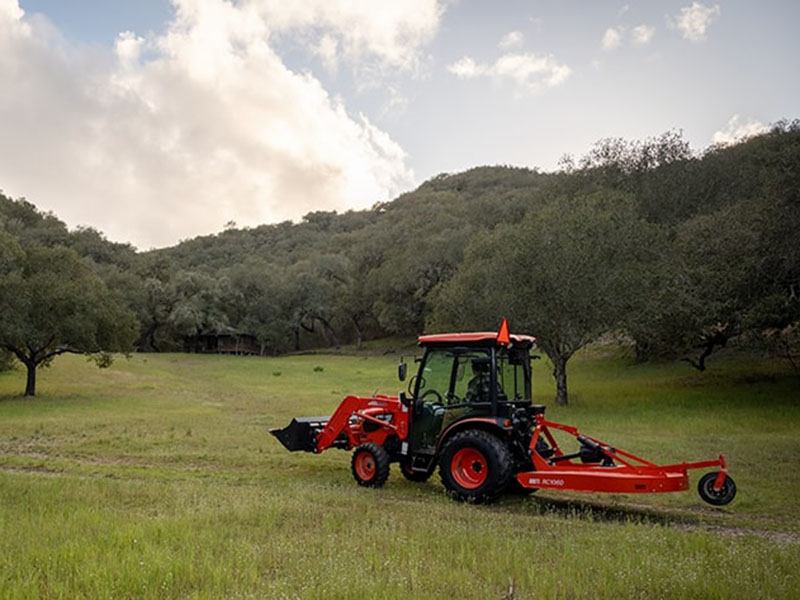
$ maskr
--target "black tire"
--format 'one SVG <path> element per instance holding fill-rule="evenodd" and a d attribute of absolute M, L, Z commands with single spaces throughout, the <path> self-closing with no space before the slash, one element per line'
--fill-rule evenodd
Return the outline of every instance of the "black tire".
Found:
<path fill-rule="evenodd" d="M 383 486 L 389 476 L 390 464 L 390 459 L 386 450 L 380 445 L 373 443 L 368 443 L 357 447 L 352 455 L 351 464 L 351 470 L 354 478 L 360 486 L 376 488 Z"/>
<path fill-rule="evenodd" d="M 506 489 L 513 471 L 513 456 L 508 446 L 495 436 L 482 430 L 467 430 L 456 434 L 447 441 L 440 455 L 439 463 L 441 480 L 449 496 L 457 501 L 473 503 L 487 503 L 492 501 Z M 480 457 L 474 464 L 472 472 L 476 476 L 469 486 L 464 486 L 465 478 L 453 464 L 456 456 Z"/>
<path fill-rule="evenodd" d="M 412 470 L 410 464 L 406 462 L 401 462 L 400 465 L 401 472 L 405 479 L 409 481 L 422 483 L 427 482 L 434 472 L 435 468 L 432 468 L 426 471 L 416 471 Z"/>
<path fill-rule="evenodd" d="M 724 483 L 719 491 L 714 491 L 714 484 L 719 472 L 712 472 L 704 475 L 698 482 L 698 492 L 701 498 L 706 502 L 715 506 L 723 506 L 729 504 L 735 497 L 737 489 L 734 481 L 728 474 Z"/>

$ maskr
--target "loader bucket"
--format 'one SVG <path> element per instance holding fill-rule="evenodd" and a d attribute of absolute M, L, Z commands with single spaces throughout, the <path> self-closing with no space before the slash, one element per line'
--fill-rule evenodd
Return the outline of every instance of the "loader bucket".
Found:
<path fill-rule="evenodd" d="M 316 442 L 317 434 L 324 428 L 330 418 L 325 416 L 323 417 L 300 417 L 292 419 L 289 425 L 284 428 L 271 429 L 270 433 L 276 437 L 289 451 L 302 451 L 313 452 L 316 447 Z"/>

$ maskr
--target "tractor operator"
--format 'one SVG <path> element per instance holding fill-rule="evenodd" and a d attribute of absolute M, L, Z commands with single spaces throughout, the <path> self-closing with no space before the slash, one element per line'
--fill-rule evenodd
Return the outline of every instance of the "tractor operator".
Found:
<path fill-rule="evenodd" d="M 491 361 L 487 358 L 482 357 L 472 359 L 471 363 L 473 372 L 473 378 L 469 381 L 465 401 L 468 403 L 487 403 L 491 401 L 490 391 L 491 389 Z M 498 386 L 498 395 L 502 393 Z"/>

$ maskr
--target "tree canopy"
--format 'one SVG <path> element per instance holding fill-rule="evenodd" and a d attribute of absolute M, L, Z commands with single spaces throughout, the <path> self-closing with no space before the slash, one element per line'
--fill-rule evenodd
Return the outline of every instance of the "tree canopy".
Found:
<path fill-rule="evenodd" d="M 638 215 L 634 204 L 626 196 L 596 192 L 590 196 L 556 200 L 539 211 L 529 214 L 521 224 L 498 227 L 470 245 L 461 267 L 436 296 L 435 321 L 440 327 L 467 328 L 476 324 L 484 328 L 496 327 L 497 315 L 506 315 L 518 330 L 536 332 L 538 344 L 553 362 L 558 404 L 567 404 L 567 362 L 575 352 L 605 332 L 621 327 L 625 319 L 642 301 L 659 246 L 659 231 Z"/>

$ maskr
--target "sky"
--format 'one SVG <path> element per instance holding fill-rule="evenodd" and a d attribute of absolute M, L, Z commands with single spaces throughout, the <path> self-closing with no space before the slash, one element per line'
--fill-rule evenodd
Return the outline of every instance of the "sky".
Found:
<path fill-rule="evenodd" d="M 800 117 L 800 1 L 670 0 L 657 1 L 539 0 L 493 2 L 486 0 L 235 0 L 0 0 L 0 190 L 13 197 L 23 197 L 74 226 L 94 226 L 112 239 L 147 249 L 222 230 L 231 220 L 241 227 L 299 219 L 309 211 L 361 209 L 393 198 L 435 175 L 492 163 L 554 170 L 563 154 L 580 156 L 605 137 L 640 139 L 678 128 L 697 151 L 757 134 L 779 119 Z"/>

